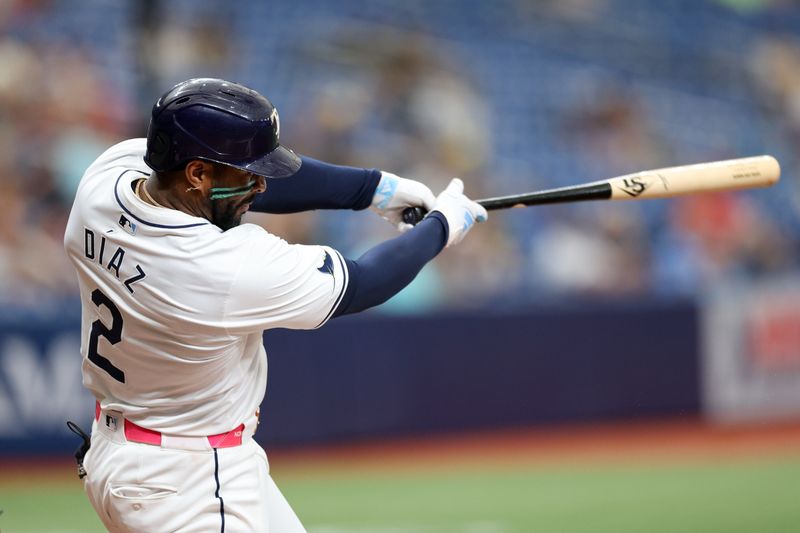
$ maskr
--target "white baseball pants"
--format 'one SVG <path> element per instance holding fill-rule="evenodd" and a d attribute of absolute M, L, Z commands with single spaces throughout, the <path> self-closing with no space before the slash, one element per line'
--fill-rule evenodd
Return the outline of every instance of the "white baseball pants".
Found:
<path fill-rule="evenodd" d="M 83 461 L 86 470 L 85 489 L 92 504 L 108 531 L 154 533 L 166 532 L 277 533 L 304 533 L 305 529 L 271 478 L 266 453 L 252 438 L 247 437 L 240 446 L 203 450 L 183 450 L 125 441 L 124 430 L 95 421 L 91 437 L 91 447 Z"/>

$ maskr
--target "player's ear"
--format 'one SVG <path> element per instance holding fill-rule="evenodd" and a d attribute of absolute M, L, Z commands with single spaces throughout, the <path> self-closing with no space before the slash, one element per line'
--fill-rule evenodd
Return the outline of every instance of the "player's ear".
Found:
<path fill-rule="evenodd" d="M 212 187 L 212 181 L 214 170 L 213 164 L 202 160 L 191 160 L 186 166 L 184 170 L 184 179 L 187 181 L 187 190 L 205 190 Z"/>

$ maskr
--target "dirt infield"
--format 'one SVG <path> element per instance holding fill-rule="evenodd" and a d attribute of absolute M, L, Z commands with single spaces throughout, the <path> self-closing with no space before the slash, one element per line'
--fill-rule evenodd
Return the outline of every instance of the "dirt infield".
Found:
<path fill-rule="evenodd" d="M 267 449 L 274 470 L 297 473 L 307 470 L 333 469 L 418 468 L 461 468 L 471 465 L 517 466 L 521 464 L 562 465 L 566 463 L 644 463 L 679 461 L 711 461 L 755 457 L 800 455 L 800 422 L 738 426 L 714 426 L 695 420 L 602 424 L 456 434 L 352 443 L 293 449 Z"/>
<path fill-rule="evenodd" d="M 387 469 L 410 470 L 440 468 L 453 469 L 531 465 L 598 464 L 650 464 L 695 461 L 712 461 L 800 455 L 800 422 L 738 426 L 713 426 L 697 420 L 650 421 L 491 431 L 369 441 L 297 448 L 266 448 L 275 474 L 301 475 L 305 472 L 383 470 Z M 70 456 L 55 458 L 0 459 L 0 484 L 27 482 L 35 483 L 43 477 L 77 481 L 74 462 Z"/>
<path fill-rule="evenodd" d="M 649 463 L 727 460 L 800 455 L 800 422 L 738 426 L 715 426 L 696 420 L 651 421 L 494 431 L 488 432 L 353 443 L 291 450 L 267 450 L 274 471 L 300 473 L 306 470 L 320 471 L 326 469 L 446 468 L 482 467 L 488 464 L 495 466 L 590 464 Z"/>

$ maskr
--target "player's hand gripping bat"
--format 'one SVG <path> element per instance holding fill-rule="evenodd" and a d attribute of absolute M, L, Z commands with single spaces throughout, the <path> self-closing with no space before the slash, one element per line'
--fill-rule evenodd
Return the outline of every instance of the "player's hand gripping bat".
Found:
<path fill-rule="evenodd" d="M 771 186 L 779 181 L 780 169 L 778 161 L 769 154 L 751 157 L 650 170 L 584 184 L 513 195 L 476 200 L 488 210 L 493 210 L 525 206 L 595 200 L 631 200 L 673 197 L 702 192 L 723 191 Z M 414 225 L 423 219 L 426 213 L 421 207 L 404 209 L 403 219 L 406 223 Z"/>

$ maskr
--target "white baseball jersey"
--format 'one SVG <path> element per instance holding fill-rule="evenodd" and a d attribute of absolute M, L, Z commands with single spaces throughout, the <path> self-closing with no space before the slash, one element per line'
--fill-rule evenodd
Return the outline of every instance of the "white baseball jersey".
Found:
<path fill-rule="evenodd" d="M 224 232 L 207 220 L 176 210 L 150 205 L 135 195 L 132 184 L 151 173 L 143 161 L 146 139 L 131 139 L 111 147 L 86 170 L 78 189 L 65 234 L 65 249 L 78 274 L 82 303 L 83 384 L 99 399 L 104 409 L 118 411 L 135 423 L 146 428 L 175 435 L 202 436 L 223 433 L 251 420 L 265 393 L 267 364 L 261 333 L 271 327 L 310 329 L 321 326 L 333 314 L 347 287 L 347 272 L 342 256 L 330 247 L 292 245 L 252 224 L 244 224 Z"/>

